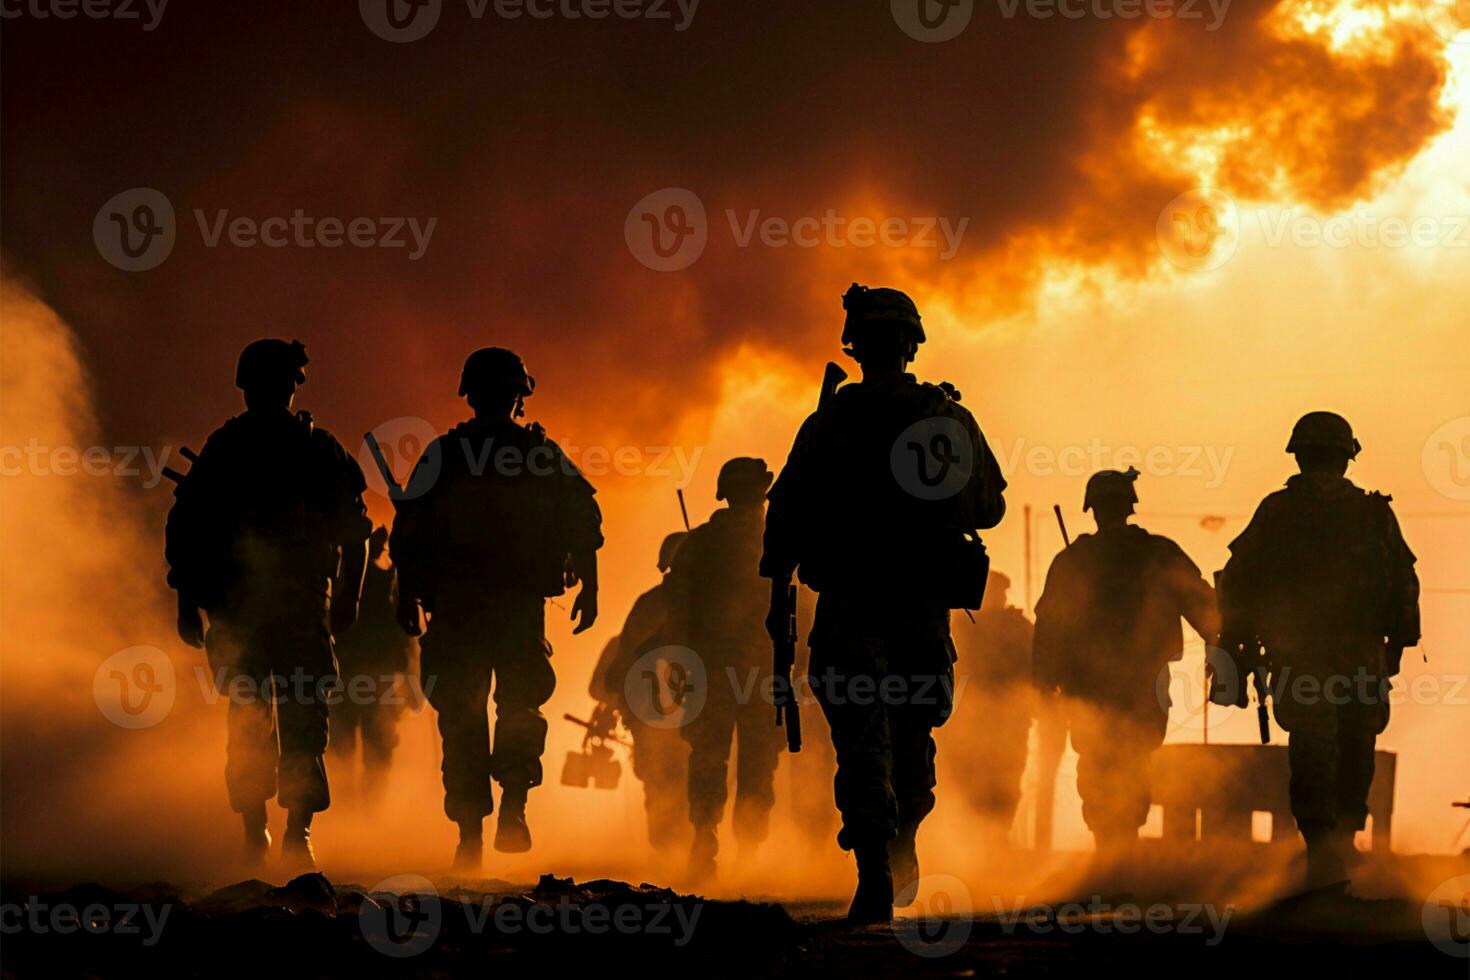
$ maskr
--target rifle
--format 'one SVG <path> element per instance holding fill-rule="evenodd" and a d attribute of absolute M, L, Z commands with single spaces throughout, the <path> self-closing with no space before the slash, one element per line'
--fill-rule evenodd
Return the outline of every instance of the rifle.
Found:
<path fill-rule="evenodd" d="M 682 518 L 686 533 L 690 531 L 691 527 L 685 502 L 684 492 L 682 488 L 677 488 L 676 492 L 681 512 Z"/>
<path fill-rule="evenodd" d="M 797 586 L 792 584 L 788 586 L 786 603 L 787 627 L 782 640 L 775 643 L 773 689 L 773 701 L 775 705 L 777 727 L 785 726 L 788 751 L 794 753 L 800 752 L 802 741 L 799 705 L 793 685 L 793 675 L 798 638 L 796 607 L 797 595 Z"/>
<path fill-rule="evenodd" d="M 1063 541 L 1065 546 L 1070 547 L 1071 541 L 1065 523 L 1062 511 L 1060 505 L 1054 504 L 1053 508 Z"/>
<path fill-rule="evenodd" d="M 404 491 L 394 476 L 374 433 L 370 431 L 364 434 L 364 441 L 387 488 L 390 501 L 397 507 L 404 498 Z"/>
<path fill-rule="evenodd" d="M 785 603 L 787 626 L 784 636 L 774 643 L 773 666 L 773 700 L 776 711 L 776 725 L 786 729 L 788 751 L 798 753 L 801 747 L 800 705 L 795 693 L 792 678 L 799 633 L 796 613 L 797 589 L 795 583 L 787 587 Z M 827 404 L 848 375 L 838 364 L 829 361 L 825 368 L 817 407 L 819 412 Z"/>

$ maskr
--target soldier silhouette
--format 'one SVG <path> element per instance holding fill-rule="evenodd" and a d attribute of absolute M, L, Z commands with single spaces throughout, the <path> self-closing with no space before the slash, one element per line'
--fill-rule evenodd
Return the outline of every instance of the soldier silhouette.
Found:
<path fill-rule="evenodd" d="M 794 573 L 819 595 L 811 636 L 810 681 L 831 729 L 837 760 L 835 794 L 842 821 L 838 845 L 855 853 L 859 882 L 848 915 L 853 924 L 891 920 L 894 902 L 909 904 L 917 888 L 916 830 L 934 805 L 935 751 L 932 729 L 947 719 L 952 701 L 954 652 L 949 626 L 949 609 L 979 607 L 987 565 L 977 531 L 995 526 L 1004 514 L 1004 478 L 978 427 L 952 386 L 919 383 L 907 369 L 926 337 L 914 301 L 898 290 L 853 285 L 844 296 L 843 348 L 861 367 L 863 380 L 837 389 L 803 424 L 769 499 L 761 573 L 772 580 L 767 632 L 776 643 L 786 635 L 788 588 Z"/>
<path fill-rule="evenodd" d="M 599 711 L 616 711 L 626 724 L 633 740 L 632 757 L 633 772 L 643 785 L 648 841 L 658 856 L 665 860 L 687 851 L 689 836 L 687 792 L 689 746 L 677 729 L 650 725 L 624 703 L 630 674 L 641 656 L 668 643 L 668 585 L 666 577 L 658 585 L 638 596 L 626 619 L 622 631 L 607 644 L 593 674 L 590 691 L 599 704 Z M 666 537 L 659 550 L 658 570 L 666 576 L 687 534 L 679 531 Z"/>
<path fill-rule="evenodd" d="M 1082 534 L 1054 559 L 1037 605 L 1033 645 L 1036 675 L 1042 698 L 1065 697 L 1073 745 L 1079 755 L 1077 784 L 1085 822 L 1094 835 L 1099 862 L 1105 866 L 1128 856 L 1152 803 L 1149 773 L 1151 754 L 1163 743 L 1170 704 L 1167 687 L 1159 678 L 1183 653 L 1182 617 L 1205 639 L 1213 639 L 1219 626 L 1214 593 L 1193 561 L 1171 540 L 1128 523 L 1138 499 L 1134 485 L 1138 470 L 1097 472 L 1088 480 L 1083 510 L 1091 510 L 1097 525 L 1096 534 Z"/>
<path fill-rule="evenodd" d="M 334 759 L 350 767 L 361 744 L 364 795 L 371 802 L 380 799 L 398 740 L 398 726 L 405 709 L 417 702 L 417 693 L 409 678 L 417 669 L 416 644 L 402 632 L 396 621 L 397 595 L 396 569 L 387 561 L 388 528 L 379 526 L 369 537 L 369 559 L 364 579 L 358 621 L 336 644 L 341 677 L 339 696 L 332 706 L 332 736 L 330 750 Z"/>
<path fill-rule="evenodd" d="M 1387 496 L 1360 490 L 1344 474 L 1361 449 L 1347 421 L 1336 414 L 1318 411 L 1303 416 L 1293 429 L 1286 451 L 1294 455 L 1301 471 L 1263 501 L 1247 527 L 1234 542 L 1221 582 L 1222 631 L 1219 645 L 1237 661 L 1233 679 L 1217 677 L 1211 696 L 1218 702 L 1245 706 L 1245 685 L 1239 681 L 1262 645 L 1271 669 L 1275 719 L 1289 735 L 1291 809 L 1307 847 L 1306 886 L 1314 889 L 1347 881 L 1354 834 L 1365 827 L 1377 736 L 1388 726 L 1390 679 L 1399 672 L 1403 650 L 1419 643 L 1420 626 L 1415 558 L 1403 538 Z"/>
<path fill-rule="evenodd" d="M 783 742 L 782 732 L 773 724 L 770 704 L 751 681 L 770 675 L 770 649 L 764 627 L 770 589 L 759 573 L 764 525 L 764 499 L 774 477 L 762 459 L 736 458 L 727 462 L 718 474 L 716 497 L 729 505 L 714 512 L 709 521 L 693 529 L 675 556 L 668 580 L 669 638 L 695 652 L 703 664 L 708 693 L 702 709 L 680 729 L 689 744 L 688 815 L 694 829 L 687 873 L 697 882 L 714 877 L 718 850 L 717 830 L 727 801 L 729 753 L 737 744 L 734 830 L 742 865 L 768 836 L 770 813 L 775 801 L 774 778 Z"/>
<path fill-rule="evenodd" d="M 446 815 L 460 827 L 456 866 L 472 871 L 482 864 L 482 819 L 494 811 L 491 777 L 503 788 L 494 846 L 503 852 L 524 852 L 532 845 L 525 813 L 528 791 L 541 783 L 547 723 L 540 710 L 553 693 L 555 682 L 545 630 L 545 601 L 581 582 L 571 613 L 580 634 L 596 621 L 598 585 L 596 553 L 603 541 L 594 489 L 539 424 L 517 422 L 536 385 L 518 354 L 495 346 L 475 351 L 465 363 L 459 388 L 475 415 L 432 442 L 416 465 L 395 518 L 390 547 L 399 568 L 399 623 L 412 636 L 421 631 L 421 610 L 428 618 L 421 645 L 421 670 L 428 699 L 438 713 Z M 493 685 L 496 714 L 493 755 L 486 709 Z"/>
<path fill-rule="evenodd" d="M 273 796 L 288 812 L 281 854 L 290 865 L 314 866 L 310 827 L 314 814 L 329 807 L 330 796 L 323 756 L 328 744 L 328 702 L 338 679 L 331 635 L 348 629 L 356 618 L 371 526 L 361 497 L 366 485 L 357 463 L 329 433 L 315 426 L 307 412 L 291 413 L 296 388 L 305 381 L 306 351 L 302 343 L 268 339 L 249 344 L 240 355 L 235 382 L 243 391 L 247 409 L 211 434 L 188 475 L 181 482 L 165 528 L 169 583 L 178 593 L 178 633 L 188 645 L 205 648 L 220 691 L 229 698 L 226 779 L 232 808 L 243 817 L 247 858 L 258 862 L 270 848 L 266 804 Z M 207 635 L 200 610 L 209 615 Z"/>
<path fill-rule="evenodd" d="M 954 720 L 938 739 L 942 754 L 979 823 L 979 840 L 991 854 L 1006 847 L 1020 796 L 1035 698 L 1032 682 L 1032 624 L 1023 611 L 1007 603 L 1010 579 L 1001 572 L 990 571 L 982 605 L 972 622 L 965 616 L 951 616 L 963 683 L 957 685 Z"/>

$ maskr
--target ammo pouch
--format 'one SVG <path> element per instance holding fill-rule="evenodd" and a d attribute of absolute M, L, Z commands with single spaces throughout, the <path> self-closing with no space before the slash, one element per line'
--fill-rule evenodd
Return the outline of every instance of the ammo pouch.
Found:
<path fill-rule="evenodd" d="M 941 543 L 938 550 L 937 577 L 934 587 L 934 594 L 947 608 L 976 610 L 980 608 L 985 591 L 990 565 L 988 554 L 982 541 L 973 533 L 962 533 Z"/>

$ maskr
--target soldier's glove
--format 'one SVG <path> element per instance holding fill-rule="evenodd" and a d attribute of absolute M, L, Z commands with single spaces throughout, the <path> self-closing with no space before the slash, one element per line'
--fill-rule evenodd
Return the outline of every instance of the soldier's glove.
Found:
<path fill-rule="evenodd" d="M 190 600 L 181 595 L 178 602 L 177 631 L 182 641 L 189 646 L 198 649 L 205 647 L 205 633 L 203 620 L 198 607 Z"/>
<path fill-rule="evenodd" d="M 595 622 L 598 616 L 597 589 L 590 583 L 585 581 L 573 605 L 571 616 L 578 624 L 573 631 L 573 635 L 579 634 L 590 628 Z"/>
<path fill-rule="evenodd" d="M 407 635 L 415 637 L 423 633 L 418 600 L 406 595 L 401 597 L 398 604 L 396 618 L 400 627 Z"/>
<path fill-rule="evenodd" d="M 1209 683 L 1209 700 L 1217 705 L 1244 708 L 1248 706 L 1246 675 L 1241 669 L 1238 657 L 1220 646 L 1205 646 L 1206 676 Z"/>

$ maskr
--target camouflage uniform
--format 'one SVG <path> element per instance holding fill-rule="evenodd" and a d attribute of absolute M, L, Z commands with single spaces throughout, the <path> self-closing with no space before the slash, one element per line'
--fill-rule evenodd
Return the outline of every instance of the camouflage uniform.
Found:
<path fill-rule="evenodd" d="M 774 777 L 785 738 L 774 723 L 772 705 L 763 695 L 762 683 L 771 673 L 770 643 L 763 627 L 769 599 L 769 584 L 758 575 L 764 523 L 762 507 L 746 506 L 717 510 L 708 522 L 692 530 L 675 557 L 667 582 L 670 616 L 668 638 L 693 650 L 703 664 L 707 696 L 703 708 L 680 729 L 689 746 L 688 815 L 696 830 L 714 828 L 721 822 L 728 796 L 728 765 L 732 746 L 738 742 L 734 820 L 735 839 L 745 846 L 759 845 L 768 835 L 770 813 L 775 801 Z"/>
<path fill-rule="evenodd" d="M 493 811 L 491 779 L 518 793 L 540 784 L 547 723 L 540 710 L 553 693 L 555 682 L 545 630 L 544 600 L 565 592 L 569 553 L 595 550 L 602 545 L 601 518 L 592 487 L 537 424 L 475 419 L 457 426 L 430 445 L 417 465 L 395 519 L 390 547 L 399 571 L 401 592 L 422 602 L 430 621 L 420 644 L 423 687 L 437 713 L 442 742 L 446 815 L 458 823 L 477 821 Z M 493 756 L 486 707 L 493 686 L 496 713 Z"/>
<path fill-rule="evenodd" d="M 1362 491 L 1342 475 L 1303 472 L 1287 481 L 1285 488 L 1265 498 L 1245 531 L 1234 541 L 1221 584 L 1225 637 L 1259 637 L 1274 665 L 1272 686 L 1276 721 L 1290 734 L 1291 806 L 1300 830 L 1309 843 L 1333 833 L 1362 830 L 1368 813 L 1367 797 L 1373 776 L 1376 738 L 1388 724 L 1390 678 L 1398 672 L 1400 651 L 1419 642 L 1418 580 L 1414 570 L 1415 558 L 1403 538 L 1386 496 Z"/>
<path fill-rule="evenodd" d="M 634 775 L 643 783 L 648 842 L 659 853 L 670 857 L 687 849 L 689 835 L 687 793 L 689 746 L 676 729 L 651 726 L 634 712 L 625 709 L 624 696 L 631 671 L 640 657 L 662 645 L 667 619 L 667 585 L 666 581 L 639 596 L 628 615 L 621 633 L 609 642 L 594 672 L 591 690 L 593 698 L 617 707 L 633 739 L 632 764 Z"/>
<path fill-rule="evenodd" d="M 934 805 L 935 751 L 932 729 L 946 720 L 952 704 L 954 648 L 950 637 L 947 562 L 961 533 L 995 526 L 1004 512 L 1004 478 L 974 419 L 947 388 L 918 382 L 911 374 L 847 384 L 802 425 L 781 475 L 770 492 L 761 574 L 781 581 L 796 568 L 802 581 L 819 594 L 811 635 L 810 680 L 831 728 L 837 759 L 835 793 L 843 824 L 837 839 L 845 850 L 912 835 Z M 915 424 L 945 419 L 968 445 L 959 447 L 968 471 L 961 487 L 941 499 L 921 499 L 896 468 L 891 454 L 901 435 Z M 873 693 L 899 690 L 897 698 Z"/>
<path fill-rule="evenodd" d="M 954 711 L 953 740 L 940 740 L 959 784 L 993 836 L 1004 842 L 1019 802 L 1034 703 L 1032 680 L 1032 623 L 1021 609 L 1006 605 L 1004 587 L 993 572 L 983 608 L 975 614 L 973 624 L 964 616 L 952 616 L 961 673 Z"/>
<path fill-rule="evenodd" d="M 1058 692 L 1067 700 L 1072 742 L 1078 753 L 1078 790 L 1087 824 L 1102 845 L 1135 839 L 1151 807 L 1150 754 L 1163 743 L 1171 703 L 1167 683 L 1168 664 L 1183 657 L 1182 616 L 1203 636 L 1212 638 L 1217 625 L 1214 592 L 1192 560 L 1171 540 L 1125 523 L 1080 536 L 1054 559 L 1037 605 L 1033 649 L 1038 685 L 1044 693 Z"/>
<path fill-rule="evenodd" d="M 411 695 L 406 678 L 413 670 L 414 645 L 394 620 L 397 603 L 396 569 L 371 563 L 366 568 L 358 622 L 336 642 L 341 674 L 341 693 L 332 706 L 332 755 L 350 763 L 361 741 L 363 764 L 370 779 L 376 782 L 386 773 L 399 740 L 397 727 Z"/>
<path fill-rule="evenodd" d="M 326 809 L 331 801 L 323 758 L 328 742 L 328 698 L 338 679 L 329 620 L 329 582 L 336 571 L 340 548 L 362 548 L 371 528 L 362 498 L 365 484 L 360 467 L 331 434 L 313 426 L 307 414 L 274 413 L 247 412 L 232 419 L 211 435 L 179 489 L 167 522 L 166 547 L 170 585 L 208 613 L 207 655 L 221 693 L 229 697 L 226 778 L 232 809 L 245 815 L 275 796 L 287 810 L 307 814 Z"/>

